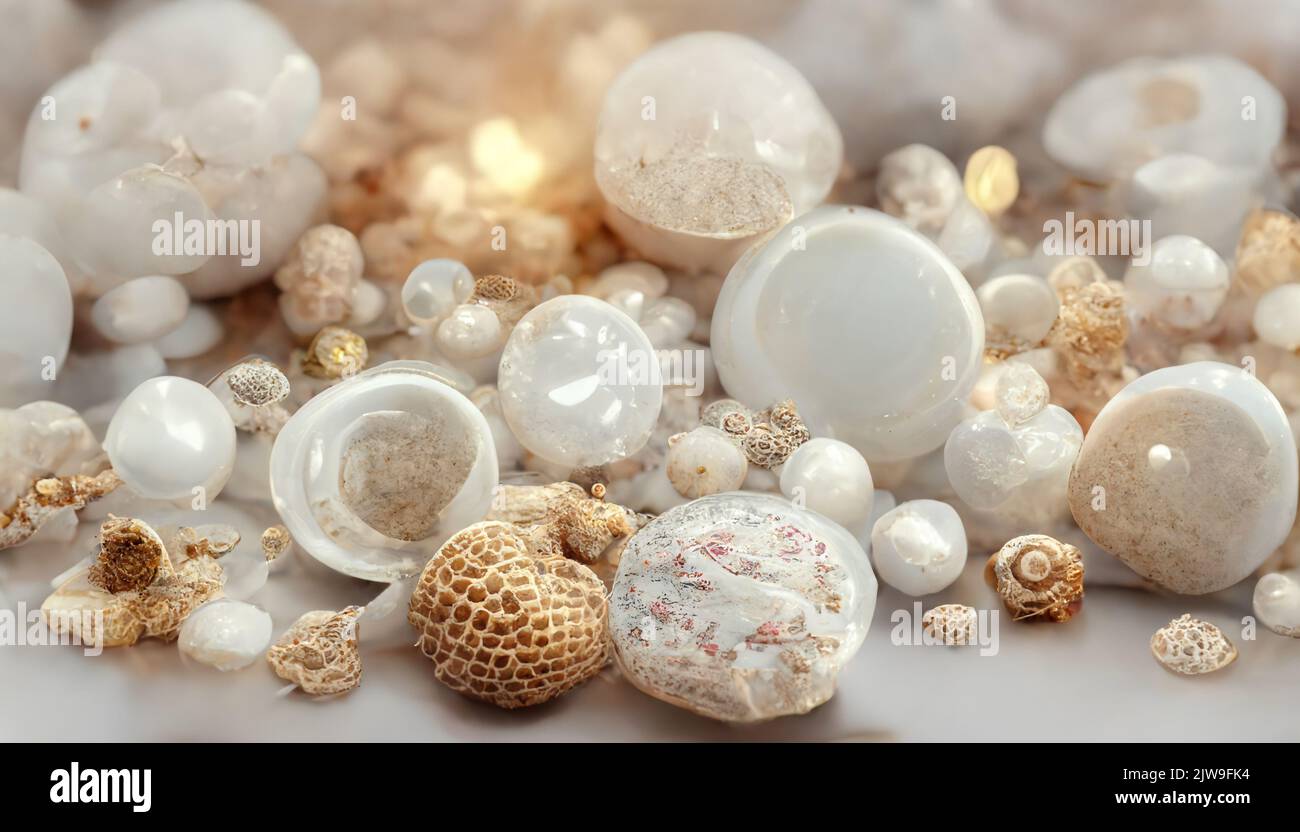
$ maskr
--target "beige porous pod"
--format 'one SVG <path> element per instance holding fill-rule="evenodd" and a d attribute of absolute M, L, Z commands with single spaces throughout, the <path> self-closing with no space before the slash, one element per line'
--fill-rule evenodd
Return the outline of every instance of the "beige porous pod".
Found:
<path fill-rule="evenodd" d="M 267 660 L 277 675 L 295 684 L 306 693 L 317 696 L 335 695 L 349 691 L 360 684 L 362 668 L 357 643 L 357 620 L 364 608 L 350 606 L 340 611 L 311 611 L 302 615 L 267 651 Z"/>
<path fill-rule="evenodd" d="M 1185 614 L 1156 631 L 1151 640 L 1152 653 L 1160 664 L 1171 671 L 1185 675 L 1198 675 L 1217 671 L 1232 663 L 1238 657 L 1237 649 L 1218 627 L 1208 622 L 1194 618 L 1189 614 Z"/>
<path fill-rule="evenodd" d="M 976 644 L 978 640 L 977 624 L 978 620 L 978 613 L 973 607 L 959 604 L 943 604 L 928 610 L 922 617 L 923 632 L 938 643 L 949 646 L 963 646 Z"/>
<path fill-rule="evenodd" d="M 560 695 L 597 674 L 608 659 L 605 585 L 590 568 L 565 557 L 547 523 L 531 526 L 487 520 L 468 527 L 448 540 L 424 568 L 411 598 L 407 620 L 419 632 L 418 649 L 434 663 L 436 679 L 459 693 L 508 709 L 537 705 Z"/>
<path fill-rule="evenodd" d="M 1234 366 L 1212 362 L 1199 362 L 1156 370 L 1130 383 L 1100 411 L 1086 436 L 1071 473 L 1068 497 L 1073 517 L 1087 536 L 1142 576 L 1176 593 L 1201 594 L 1227 588 L 1251 574 L 1285 541 L 1295 518 L 1297 498 L 1297 451 L 1285 412 L 1271 392 L 1249 372 Z"/>
<path fill-rule="evenodd" d="M 1070 620 L 1082 607 L 1084 570 L 1081 553 L 1078 548 L 1045 535 L 1025 535 L 1011 540 L 989 559 L 985 573 L 986 579 L 996 590 L 1014 620 L 1047 620 L 1060 623 Z"/>

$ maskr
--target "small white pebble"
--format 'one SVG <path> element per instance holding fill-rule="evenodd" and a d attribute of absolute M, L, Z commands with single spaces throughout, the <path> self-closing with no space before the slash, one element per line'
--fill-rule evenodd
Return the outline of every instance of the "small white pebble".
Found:
<path fill-rule="evenodd" d="M 937 592 L 951 585 L 960 575 L 967 557 L 967 541 L 964 527 L 956 511 L 946 503 L 933 500 L 912 500 L 901 504 L 878 520 L 872 530 L 872 560 L 882 580 L 905 594 L 919 596 Z"/>
<path fill-rule="evenodd" d="M 936 232 L 943 227 L 963 193 L 963 180 L 955 165 L 941 152 L 924 144 L 910 144 L 890 153 L 882 159 L 875 185 L 877 195 L 883 211 L 901 219 L 912 227 L 925 232 Z"/>
<path fill-rule="evenodd" d="M 1261 577 L 1254 590 L 1253 607 L 1257 618 L 1269 629 L 1278 634 L 1300 639 L 1300 569 L 1290 569 L 1285 571 L 1269 573 Z"/>
<path fill-rule="evenodd" d="M 1032 419 L 1046 407 L 1049 397 L 1049 388 L 1040 374 L 1030 365 L 1020 362 L 1007 362 L 995 385 L 996 409 L 1008 426 L 1016 427 Z"/>
<path fill-rule="evenodd" d="M 359 281 L 353 296 L 351 313 L 345 325 L 350 328 L 362 328 L 378 319 L 386 309 L 388 302 L 387 294 L 376 284 L 368 280 Z"/>
<path fill-rule="evenodd" d="M 1024 340 L 1029 345 L 1037 345 L 1047 334 L 1059 314 L 1059 298 L 1045 279 L 1028 274 L 1011 274 L 991 278 L 977 289 L 976 293 L 984 317 L 986 328 L 992 332 L 1001 332 Z"/>
<path fill-rule="evenodd" d="M 205 353 L 217 345 L 224 335 L 224 327 L 209 305 L 196 303 L 190 305 L 183 321 L 175 328 L 154 342 L 154 346 L 164 359 L 181 359 L 194 357 Z"/>
<path fill-rule="evenodd" d="M 461 304 L 439 323 L 436 333 L 436 342 L 440 350 L 450 359 L 459 360 L 483 357 L 492 353 L 501 347 L 504 341 L 504 333 L 498 317 L 489 307 L 478 304 Z"/>
<path fill-rule="evenodd" d="M 1271 289 L 1259 299 L 1254 311 L 1253 324 L 1256 333 L 1260 339 L 1281 349 L 1294 350 L 1300 347 L 1300 283 L 1286 283 Z"/>
<path fill-rule="evenodd" d="M 619 289 L 633 289 L 641 292 L 648 300 L 659 298 L 667 292 L 668 280 L 662 269 L 652 264 L 640 261 L 629 261 L 616 264 L 603 270 L 591 286 L 590 294 L 599 298 L 606 299 Z"/>
<path fill-rule="evenodd" d="M 692 333 L 697 317 L 694 307 L 684 300 L 673 297 L 662 297 L 648 303 L 638 320 L 642 329 L 656 349 L 670 349 L 678 346 Z"/>
<path fill-rule="evenodd" d="M 1226 298 L 1229 287 L 1229 269 L 1221 257 L 1209 246 L 1194 237 L 1183 235 L 1171 235 L 1158 240 L 1151 249 L 1149 265 L 1131 265 L 1124 277 L 1126 303 L 1137 313 L 1173 329 L 1190 330 L 1205 326 L 1214 318 Z"/>
<path fill-rule="evenodd" d="M 148 276 L 130 280 L 111 290 L 95 301 L 92 310 L 92 319 L 97 330 L 106 338 L 119 344 L 132 344 L 155 340 L 177 329 L 185 320 L 189 307 L 189 295 L 183 285 L 174 278 L 166 276 Z"/>
<path fill-rule="evenodd" d="M 867 462 L 855 448 L 839 440 L 817 437 L 800 445 L 783 464 L 780 474 L 780 489 L 786 497 L 832 520 L 849 530 L 859 528 L 873 512 L 874 488 L 871 473 Z"/>
<path fill-rule="evenodd" d="M 749 466 L 743 451 L 728 435 L 714 427 L 700 426 L 687 433 L 680 433 L 670 438 L 666 466 L 667 477 L 679 495 L 692 499 L 739 489 L 745 481 Z"/>
<path fill-rule="evenodd" d="M 458 261 L 447 259 L 431 259 L 421 263 L 412 270 L 402 288 L 401 301 L 408 318 L 414 323 L 428 325 L 436 323 L 451 314 L 458 304 L 463 303 L 473 292 L 474 278 L 469 269 Z"/>
<path fill-rule="evenodd" d="M 252 664 L 264 654 L 270 644 L 272 633 L 272 620 L 269 614 L 255 606 L 241 601 L 218 599 L 205 604 L 190 614 L 180 629 L 178 647 L 181 653 L 199 662 L 223 671 L 237 670 Z"/>

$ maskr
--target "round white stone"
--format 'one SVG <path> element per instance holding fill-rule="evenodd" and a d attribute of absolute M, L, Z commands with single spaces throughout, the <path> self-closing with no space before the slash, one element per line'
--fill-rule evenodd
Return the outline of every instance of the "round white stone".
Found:
<path fill-rule="evenodd" d="M 967 540 L 964 527 L 957 512 L 948 504 L 933 500 L 912 500 L 899 505 L 876 521 L 872 531 L 872 560 L 882 581 L 908 595 L 921 596 L 937 592 L 949 586 L 960 576 L 967 557 Z"/>
<path fill-rule="evenodd" d="M 403 285 L 400 300 L 409 319 L 418 324 L 433 324 L 446 317 L 473 292 L 474 278 L 469 269 L 458 261 L 447 259 L 431 259 L 421 263 L 414 268 Z"/>
<path fill-rule="evenodd" d="M 889 153 L 881 160 L 879 173 L 875 182 L 876 193 L 883 210 L 907 223 L 911 227 L 926 233 L 937 233 L 942 229 L 963 196 L 964 192 L 962 177 L 952 162 L 944 154 L 924 144 L 911 144 Z"/>
<path fill-rule="evenodd" d="M 976 292 L 986 326 L 990 332 L 997 330 L 1020 338 L 1032 345 L 1040 343 L 1055 322 L 1059 311 L 1059 298 L 1045 279 L 1027 274 L 1009 274 L 991 278 L 980 286 Z"/>
<path fill-rule="evenodd" d="M 780 490 L 789 499 L 823 515 L 850 530 L 854 530 L 871 515 L 874 495 L 873 481 L 867 462 L 855 448 L 837 440 L 817 436 L 800 445 L 781 467 Z"/>
<path fill-rule="evenodd" d="M 666 470 L 668 479 L 679 494 L 690 499 L 741 489 L 748 471 L 748 462 L 744 453 L 735 441 L 721 430 L 710 426 L 700 426 L 688 432 L 671 437 L 667 451 Z"/>
<path fill-rule="evenodd" d="M 1125 300 L 1134 311 L 1168 327 L 1185 330 L 1196 329 L 1209 323 L 1223 304 L 1229 289 L 1229 269 L 1221 257 L 1210 247 L 1196 238 L 1184 235 L 1173 235 L 1161 239 L 1153 245 L 1150 264 L 1130 266 L 1125 276 Z"/>
<path fill-rule="evenodd" d="M 96 328 L 105 337 L 120 344 L 133 344 L 157 339 L 176 329 L 185 319 L 189 305 L 189 294 L 178 281 L 169 276 L 148 276 L 130 280 L 104 294 L 95 303 L 92 309 L 92 319 Z"/>
<path fill-rule="evenodd" d="M 224 326 L 209 305 L 192 303 L 188 308 L 186 316 L 178 326 L 157 340 L 154 345 L 164 359 L 178 359 L 189 358 L 201 355 L 216 346 L 224 335 Z"/>
<path fill-rule="evenodd" d="M 200 487 L 204 499 L 210 502 L 216 498 L 233 470 L 236 446 L 235 427 L 224 405 L 210 390 L 194 381 L 172 376 L 163 376 L 144 381 L 125 398 L 110 422 L 104 445 L 114 469 L 130 488 L 143 497 L 169 500 L 192 499 Z"/>
<path fill-rule="evenodd" d="M 711 321 L 711 348 L 722 384 L 731 396 L 756 409 L 792 397 L 813 434 L 833 437 L 852 444 L 870 462 L 912 458 L 940 446 L 961 417 L 964 402 L 978 379 L 983 359 L 984 323 L 976 297 L 964 277 L 932 243 L 897 219 L 862 207 L 827 206 L 796 219 L 737 263 L 726 279 Z"/>
<path fill-rule="evenodd" d="M 1300 570 L 1291 569 L 1262 576 L 1256 585 L 1253 597 L 1253 608 L 1260 621 L 1271 630 L 1281 635 L 1300 638 Z"/>
<path fill-rule="evenodd" d="M 1286 283 L 1272 289 L 1262 296 L 1257 303 L 1253 317 L 1253 326 L 1258 337 L 1269 344 L 1288 350 L 1295 350 L 1300 347 L 1300 284 Z"/>
<path fill-rule="evenodd" d="M 452 310 L 451 314 L 441 320 L 436 331 L 436 341 L 439 348 L 449 359 L 458 360 L 477 358 L 489 355 L 501 347 L 503 335 L 500 322 L 496 314 L 488 307 L 478 304 L 460 304 Z"/>
<path fill-rule="evenodd" d="M 545 460 L 577 468 L 602 464 L 629 456 L 645 445 L 654 429 L 662 405 L 663 391 L 655 348 L 633 320 L 606 302 L 582 295 L 565 295 L 540 304 L 525 315 L 509 336 L 500 362 L 498 384 L 503 415 L 522 445 Z"/>
<path fill-rule="evenodd" d="M 38 244 L 28 239 L 0 236 L 0 263 L 4 263 L 5 299 L 0 304 L 0 406 L 15 407 L 34 400 L 51 398 L 53 383 L 67 355 L 73 324 L 73 309 L 71 293 L 63 270 L 55 258 Z"/>
<path fill-rule="evenodd" d="M 207 603 L 191 613 L 182 624 L 178 639 L 178 650 L 188 657 L 222 671 L 229 671 L 244 668 L 256 661 L 263 655 L 271 641 L 272 631 L 272 617 L 257 607 L 241 601 L 219 599 Z"/>

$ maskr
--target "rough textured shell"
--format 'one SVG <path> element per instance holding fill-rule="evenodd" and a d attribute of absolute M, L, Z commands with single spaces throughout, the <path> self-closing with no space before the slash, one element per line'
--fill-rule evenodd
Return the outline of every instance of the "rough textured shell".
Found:
<path fill-rule="evenodd" d="M 926 635 L 945 645 L 952 646 L 961 646 L 977 644 L 977 611 L 972 607 L 959 604 L 943 604 L 928 610 L 922 617 L 923 630 Z"/>
<path fill-rule="evenodd" d="M 1155 632 L 1151 640 L 1151 650 L 1156 659 L 1165 667 L 1174 672 L 1186 675 L 1198 675 L 1219 670 L 1233 662 L 1237 656 L 1237 649 L 1218 627 L 1208 622 L 1194 618 L 1189 614 L 1185 614 Z"/>
<path fill-rule="evenodd" d="M 296 684 L 307 694 L 322 696 L 343 693 L 357 687 L 361 680 L 361 660 L 357 645 L 357 620 L 363 609 L 351 606 L 341 611 L 312 611 L 304 614 L 268 650 L 267 659 L 278 676 Z"/>
<path fill-rule="evenodd" d="M 1027 535 L 1010 540 L 989 561 L 996 588 L 1008 610 L 1016 620 L 1041 617 L 1056 622 L 1068 621 L 1077 612 L 1082 600 L 1084 569 L 1080 550 L 1046 535 Z"/>

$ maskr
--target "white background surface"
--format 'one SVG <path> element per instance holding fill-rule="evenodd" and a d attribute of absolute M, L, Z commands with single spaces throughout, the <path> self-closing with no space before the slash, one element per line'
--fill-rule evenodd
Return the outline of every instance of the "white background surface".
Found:
<path fill-rule="evenodd" d="M 1082 614 L 1064 625 L 1016 623 L 1001 615 L 998 655 L 984 657 L 974 648 L 893 646 L 890 613 L 911 608 L 912 600 L 886 588 L 881 595 L 865 645 L 842 673 L 836 697 L 810 714 L 751 726 L 727 726 L 694 715 L 640 694 L 612 668 L 560 699 L 532 709 L 510 712 L 463 698 L 435 681 L 431 665 L 416 649 L 404 612 L 362 631 L 363 679 L 360 688 L 342 697 L 319 701 L 296 691 L 281 695 L 284 684 L 262 660 L 242 670 L 225 674 L 183 659 L 175 645 L 152 640 L 87 657 L 75 646 L 0 646 L 0 740 L 525 740 L 567 741 L 808 740 L 1300 739 L 1300 641 L 1261 630 L 1253 642 L 1241 639 L 1240 618 L 1249 613 L 1252 579 L 1227 592 L 1200 598 L 1164 597 L 1133 589 L 1089 587 Z M 382 587 L 331 573 L 305 556 L 294 555 L 251 600 L 272 613 L 277 637 L 303 611 L 366 602 Z M 1222 626 L 1240 649 L 1240 658 L 1223 672 L 1185 679 L 1165 671 L 1149 654 L 1148 639 L 1156 629 L 1186 611 Z M 35 544 L 0 553 L 0 578 L 10 609 L 21 600 L 34 609 L 48 592 L 48 579 L 90 552 L 97 523 L 83 520 L 76 545 Z M 972 557 L 960 582 L 925 603 L 962 602 L 984 609 L 995 606 L 995 594 L 981 580 L 982 559 Z M 260 529 L 242 529 L 254 542 Z"/>

